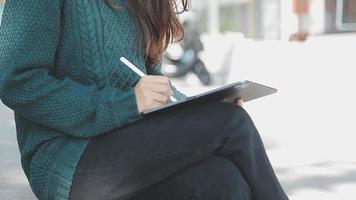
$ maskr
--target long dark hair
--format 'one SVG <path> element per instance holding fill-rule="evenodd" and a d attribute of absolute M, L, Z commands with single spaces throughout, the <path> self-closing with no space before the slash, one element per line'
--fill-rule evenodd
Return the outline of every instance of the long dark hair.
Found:
<path fill-rule="evenodd" d="M 177 17 L 178 14 L 188 10 L 188 0 L 130 0 L 126 0 L 130 9 L 134 14 L 141 29 L 138 36 L 139 41 L 143 44 L 145 56 L 145 62 L 146 66 L 151 67 L 160 63 L 161 57 L 164 52 L 170 43 L 181 40 L 184 36 L 184 30 Z M 114 0 L 103 0 L 108 6 L 114 10 L 116 9 L 120 9 L 120 7 L 114 3 Z M 179 6 L 177 1 L 181 4 Z"/>

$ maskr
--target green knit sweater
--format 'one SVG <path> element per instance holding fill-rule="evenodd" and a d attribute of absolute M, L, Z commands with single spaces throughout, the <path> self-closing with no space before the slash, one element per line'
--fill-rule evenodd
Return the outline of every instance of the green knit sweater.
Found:
<path fill-rule="evenodd" d="M 4 9 L 0 31 L 0 97 L 3 103 L 14 111 L 18 143 L 21 155 L 22 166 L 29 181 L 33 191 L 39 199 L 68 199 L 73 176 L 78 162 L 85 148 L 92 137 L 100 135 L 119 127 L 143 119 L 137 109 L 136 98 L 133 88 L 139 79 L 137 75 L 122 64 L 118 59 L 122 56 L 126 57 L 148 74 L 160 75 L 160 65 L 146 69 L 144 65 L 143 48 L 137 48 L 136 35 L 139 29 L 132 13 L 127 9 L 121 0 L 115 0 L 118 4 L 122 3 L 123 9 L 114 12 L 100 0 L 7 0 Z M 180 100 L 187 97 L 173 87 L 174 95 Z"/>

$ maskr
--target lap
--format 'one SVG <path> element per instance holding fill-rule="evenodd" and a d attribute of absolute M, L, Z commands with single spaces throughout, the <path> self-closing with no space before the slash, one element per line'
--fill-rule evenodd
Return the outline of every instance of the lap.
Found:
<path fill-rule="evenodd" d="M 182 110 L 173 113 L 167 112 L 151 118 L 144 119 L 138 122 L 122 128 L 116 129 L 104 135 L 92 139 L 87 149 L 90 155 L 85 159 L 87 163 L 85 169 L 94 169 L 103 168 L 111 166 L 125 165 L 153 158 L 163 157 L 178 154 L 197 151 L 205 149 L 209 149 L 213 150 L 220 146 L 229 135 L 228 128 L 234 124 L 238 123 L 239 117 L 243 118 L 244 114 L 244 110 L 234 105 L 226 103 L 213 103 Z M 99 157 L 102 162 L 95 162 Z"/>
<path fill-rule="evenodd" d="M 239 107 L 232 104 L 224 103 L 212 103 L 181 110 L 173 113 L 166 112 L 151 118 L 148 118 L 125 127 L 114 130 L 104 135 L 92 139 L 84 153 L 77 169 L 74 180 L 74 190 L 81 191 L 85 191 L 86 195 L 85 199 L 127 199 L 139 191 L 161 181 L 169 176 L 195 164 L 205 160 L 212 156 L 222 145 L 231 132 L 229 127 L 237 123 L 240 118 L 244 118 L 245 114 L 244 110 Z M 114 196 L 119 194 L 120 198 Z M 100 188 L 96 188 L 99 184 Z"/>

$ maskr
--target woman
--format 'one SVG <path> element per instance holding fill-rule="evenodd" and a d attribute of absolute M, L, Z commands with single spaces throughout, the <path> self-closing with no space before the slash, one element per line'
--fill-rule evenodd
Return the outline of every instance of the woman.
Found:
<path fill-rule="evenodd" d="M 0 1 L 0 23 L 1 21 L 3 9 L 3 3 L 5 3 L 1 0 Z"/>
<path fill-rule="evenodd" d="M 231 171 L 231 177 L 219 180 L 218 176 L 210 180 L 201 176 L 201 180 L 212 184 L 199 192 L 192 185 L 193 191 L 189 193 L 169 191 L 178 199 L 209 199 L 235 199 L 233 190 L 223 190 L 239 179 L 239 170 L 250 189 L 254 199 L 274 200 L 287 198 L 276 177 L 266 155 L 261 139 L 249 116 L 240 106 L 222 102 L 202 105 L 172 113 L 163 113 L 151 118 L 143 118 L 139 113 L 145 110 L 166 104 L 172 94 L 179 100 L 187 98 L 172 86 L 167 78 L 160 73 L 161 55 L 172 40 L 179 40 L 182 36 L 182 29 L 176 17 L 174 1 L 162 0 L 8 0 L 5 5 L 0 37 L 1 70 L 0 75 L 0 97 L 5 105 L 14 110 L 18 142 L 21 155 L 22 166 L 36 196 L 40 199 L 168 199 L 158 195 L 166 193 L 165 186 L 184 187 L 176 183 L 189 184 L 198 173 L 206 173 L 213 177 L 212 168 L 224 165 L 223 169 Z M 149 75 L 141 79 L 118 60 L 123 55 Z M 182 1 L 185 10 L 187 2 Z M 212 187 L 217 179 L 219 184 Z M 188 177 L 181 182 L 180 177 Z M 235 168 L 231 170 L 231 162 Z"/>

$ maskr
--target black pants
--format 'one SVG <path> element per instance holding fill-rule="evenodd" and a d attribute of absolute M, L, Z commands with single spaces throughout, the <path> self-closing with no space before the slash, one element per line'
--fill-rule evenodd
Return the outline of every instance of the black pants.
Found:
<path fill-rule="evenodd" d="M 228 103 L 219 102 L 202 105 L 180 110 L 173 113 L 167 112 L 140 121 L 92 139 L 87 148 L 80 162 L 75 175 L 71 192 L 71 199 L 138 200 L 163 200 L 167 199 L 174 200 L 196 199 L 209 200 L 231 200 L 248 199 L 250 190 L 254 200 L 283 200 L 288 199 L 275 175 L 267 156 L 261 138 L 248 113 L 241 107 Z M 197 176 L 202 181 L 193 183 Z M 226 170 L 231 172 L 230 176 L 225 174 Z M 235 168 L 231 169 L 231 162 Z"/>

